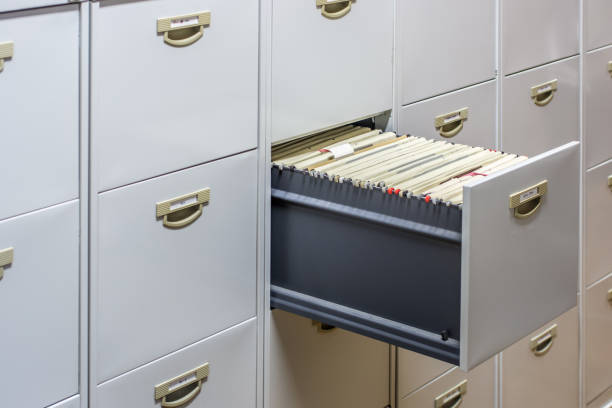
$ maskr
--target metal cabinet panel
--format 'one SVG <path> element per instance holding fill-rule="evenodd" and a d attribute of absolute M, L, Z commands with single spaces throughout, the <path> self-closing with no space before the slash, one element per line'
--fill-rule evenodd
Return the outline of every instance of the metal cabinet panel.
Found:
<path fill-rule="evenodd" d="M 612 351 L 610 347 L 610 339 L 612 335 L 612 275 L 593 286 L 587 289 L 585 306 L 586 346 L 585 396 L 586 401 L 591 401 L 612 385 L 612 372 L 610 368 L 612 364 Z"/>
<path fill-rule="evenodd" d="M 612 219 L 610 215 L 612 208 L 612 166 L 612 160 L 587 171 L 585 179 L 585 218 L 584 257 L 585 261 L 584 268 L 586 284 L 591 284 L 612 272 L 612 254 L 609 247 L 612 242 Z"/>
<path fill-rule="evenodd" d="M 590 50 L 607 45 L 612 44 L 612 26 L 609 19 L 612 19 L 612 3 L 608 0 L 584 0 L 584 41 L 586 50 Z"/>
<path fill-rule="evenodd" d="M 110 0 L 92 3 L 91 66 L 92 157 L 97 190 L 102 191 L 257 147 L 258 99 L 258 2 L 245 0 L 229 3 L 222 0 L 173 0 L 123 1 Z M 192 20 L 181 21 L 181 16 L 210 11 L 210 22 L 200 26 L 180 28 Z M 159 18 L 171 18 L 167 23 L 177 27 L 179 31 L 160 33 Z M 166 34 L 179 43 L 166 43 Z M 180 41 L 194 41 L 184 46 Z"/>
<path fill-rule="evenodd" d="M 501 146 L 504 151 L 521 153 L 530 156 L 541 153 L 568 142 L 579 138 L 579 58 L 575 57 L 541 67 L 504 78 L 502 85 L 502 125 Z"/>
<path fill-rule="evenodd" d="M 3 0 L 0 6 L 0 12 L 4 12 L 20 10 L 57 5 L 86 1 L 87 0 Z"/>
<path fill-rule="evenodd" d="M 588 403 L 587 408 L 610 408 L 612 405 L 612 386 L 600 395 L 594 400 Z"/>
<path fill-rule="evenodd" d="M 612 158 L 612 116 L 609 111 L 612 104 L 612 46 L 607 48 L 585 54 L 583 71 L 584 79 L 584 108 L 583 112 L 585 161 L 586 168 L 590 168 Z"/>
<path fill-rule="evenodd" d="M 529 406 L 543 407 L 574 408 L 579 405 L 579 377 L 579 324 L 577 307 L 558 317 L 507 349 L 502 354 L 502 389 L 501 394 L 504 408 L 521 408 Z"/>
<path fill-rule="evenodd" d="M 578 54 L 579 50 L 579 0 L 501 0 L 501 51 L 503 71 L 505 75 Z"/>
<path fill-rule="evenodd" d="M 99 195 L 98 236 L 97 310 L 98 380 L 104 381 L 245 320 L 255 315 L 256 293 L 256 239 L 257 157 L 256 150 L 104 193 Z M 176 208 L 178 212 L 166 215 L 160 212 L 160 202 L 165 202 L 168 209 Z M 209 188 L 209 202 L 200 208 L 199 199 L 205 195 Z M 196 220 L 181 228 L 181 220 L 191 221 Z"/>
<path fill-rule="evenodd" d="M 496 140 L 496 81 L 489 82 L 402 107 L 399 112 L 398 133 L 407 133 L 418 136 L 435 139 L 445 139 L 453 142 L 489 148 L 495 148 Z M 462 124 L 463 128 L 452 138 L 443 137 L 440 132 L 441 128 L 436 128 L 435 119 L 441 115 L 450 115 L 467 107 L 467 118 Z"/>
<path fill-rule="evenodd" d="M 387 344 L 335 328 L 326 332 L 321 332 L 313 321 L 278 310 L 271 312 L 270 345 L 270 408 L 324 408 L 347 407 L 361 408 L 384 407 L 389 404 L 389 348 Z"/>
<path fill-rule="evenodd" d="M 177 406 L 188 406 L 192 408 L 227 407 L 254 408 L 256 404 L 256 320 L 252 319 L 150 363 L 98 386 L 95 397 L 99 407 L 132 408 L 152 408 L 159 407 L 163 397 L 156 398 L 155 387 L 170 380 L 169 391 L 177 390 L 166 397 L 168 402 L 175 402 L 181 395 L 189 395 L 194 397 Z M 197 383 L 189 384 L 193 379 L 192 374 L 193 370 L 208 364 L 207 376 L 203 378 L 199 392 L 195 390 Z M 181 388 L 181 384 L 188 384 L 185 388 Z"/>
<path fill-rule="evenodd" d="M 12 247 L 13 252 L 12 261 L 2 262 L 4 271 L 0 284 L 0 308 L 3 312 L 0 316 L 0 383 L 5 391 L 1 405 L 19 407 L 40 407 L 50 405 L 77 393 L 79 382 L 79 202 L 75 200 L 57 206 L 13 218 L 0 222 L 0 252 Z"/>
<path fill-rule="evenodd" d="M 0 101 L 2 144 L 2 159 L 0 163 L 0 173 L 2 177 L 2 193 L 5 198 L 0 205 L 0 219 L 6 218 L 77 198 L 78 194 L 79 98 L 79 5 L 72 5 L 0 15 L 0 43 L 9 43 L 5 49 L 12 48 L 12 57 L 3 58 L 4 69 L 0 69 Z"/>
<path fill-rule="evenodd" d="M 399 73 L 401 84 L 401 104 L 406 104 L 495 78 L 496 70 L 495 63 L 496 15 L 495 3 L 488 0 L 469 0 L 461 2 L 450 2 L 442 0 L 416 2 L 398 1 L 398 44 L 400 59 Z"/>
<path fill-rule="evenodd" d="M 312 132 L 338 124 L 392 109 L 392 97 L 394 18 L 394 3 L 389 1 L 363 0 L 352 2 L 344 2 L 339 6 L 352 5 L 349 12 L 341 18 L 329 18 L 322 15 L 322 7 L 317 7 L 315 0 L 302 0 L 296 1 L 274 0 L 272 16 L 272 93 L 271 98 L 272 142 Z"/>
<path fill-rule="evenodd" d="M 397 354 L 397 394 L 398 398 L 403 398 L 417 389 L 445 373 L 447 371 L 455 367 L 451 364 L 404 349 L 398 349 Z"/>
<path fill-rule="evenodd" d="M 47 408 L 79 408 L 81 407 L 80 400 L 80 395 L 77 395 L 57 403 Z"/>

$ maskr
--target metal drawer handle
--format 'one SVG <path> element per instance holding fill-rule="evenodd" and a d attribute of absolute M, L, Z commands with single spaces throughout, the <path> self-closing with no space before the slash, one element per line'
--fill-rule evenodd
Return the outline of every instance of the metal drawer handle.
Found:
<path fill-rule="evenodd" d="M 463 129 L 464 123 L 468 118 L 468 112 L 470 108 L 466 107 L 461 109 L 441 115 L 437 116 L 434 121 L 434 126 L 441 136 L 447 138 L 451 138 L 455 136 Z"/>
<path fill-rule="evenodd" d="M 514 212 L 514 216 L 518 218 L 526 218 L 534 214 L 540 207 L 544 196 L 547 192 L 547 179 L 537 184 L 521 191 L 514 193 L 509 196 L 509 206 Z"/>
<path fill-rule="evenodd" d="M 2 279 L 4 275 L 4 268 L 11 264 L 13 261 L 14 253 L 14 249 L 12 247 L 1 250 L 0 251 L 0 279 Z"/>
<path fill-rule="evenodd" d="M 194 43 L 203 36 L 204 26 L 210 25 L 211 15 L 211 11 L 203 11 L 203 12 L 173 17 L 163 18 L 157 19 L 157 31 L 164 34 L 164 41 L 168 44 L 179 47 L 186 46 Z"/>
<path fill-rule="evenodd" d="M 203 206 L 208 204 L 210 200 L 210 187 L 205 189 L 168 200 L 156 204 L 156 217 L 163 217 L 163 225 L 169 228 L 182 228 L 196 221 L 201 215 L 203 211 Z"/>
<path fill-rule="evenodd" d="M 559 80 L 555 79 L 532 87 L 531 90 L 531 97 L 536 105 L 540 106 L 544 106 L 550 103 L 554 96 L 554 92 L 556 92 L 558 88 L 558 81 Z"/>
<path fill-rule="evenodd" d="M 346 15 L 351 9 L 352 4 L 353 0 L 316 0 L 316 7 L 321 7 L 321 14 L 327 18 L 333 19 L 337 19 L 342 17 Z"/>
<path fill-rule="evenodd" d="M 553 345 L 554 338 L 557 336 L 557 332 L 558 328 L 556 323 L 544 332 L 530 339 L 530 348 L 536 356 L 543 356 L 550 350 Z"/>
<path fill-rule="evenodd" d="M 608 186 L 611 191 L 612 191 L 612 175 L 609 175 L 608 178 Z"/>
<path fill-rule="evenodd" d="M 612 289 L 609 289 L 607 294 L 607 298 L 608 302 L 611 302 L 612 304 Z"/>
<path fill-rule="evenodd" d="M 463 397 L 467 391 L 467 380 L 464 380 L 456 386 L 449 390 L 443 394 L 435 398 L 434 403 L 435 408 L 456 408 L 460 406 L 463 401 Z"/>
<path fill-rule="evenodd" d="M 608 64 L 608 71 L 611 77 L 612 77 L 612 61 L 609 61 Z"/>
<path fill-rule="evenodd" d="M 14 49 L 14 43 L 12 42 L 4 42 L 0 43 L 0 72 L 3 71 L 4 67 L 4 60 L 8 58 L 12 58 L 13 57 Z"/>
<path fill-rule="evenodd" d="M 161 399 L 161 406 L 167 408 L 175 408 L 186 404 L 195 398 L 201 390 L 203 381 L 209 377 L 209 362 L 155 386 L 155 400 Z M 178 398 L 169 400 L 169 398 L 178 397 Z"/>

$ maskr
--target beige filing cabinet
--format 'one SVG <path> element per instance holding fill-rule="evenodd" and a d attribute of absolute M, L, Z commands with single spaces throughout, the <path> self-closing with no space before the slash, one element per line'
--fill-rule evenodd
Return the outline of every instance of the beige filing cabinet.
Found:
<path fill-rule="evenodd" d="M 390 379 L 389 348 L 387 344 L 336 328 L 329 330 L 325 330 L 311 320 L 279 310 L 271 312 L 270 331 L 270 408 L 349 408 L 382 408 L 388 406 L 390 399 L 389 391 Z"/>

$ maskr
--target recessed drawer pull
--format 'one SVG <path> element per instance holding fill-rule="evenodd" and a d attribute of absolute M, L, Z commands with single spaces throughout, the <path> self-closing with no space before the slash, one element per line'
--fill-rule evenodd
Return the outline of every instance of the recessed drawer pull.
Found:
<path fill-rule="evenodd" d="M 210 25 L 211 19 L 211 11 L 204 11 L 202 12 L 173 17 L 161 18 L 157 20 L 157 31 L 164 34 L 164 41 L 173 46 L 186 46 L 192 44 L 198 40 L 203 36 L 204 26 Z"/>
<path fill-rule="evenodd" d="M 554 339 L 557 335 L 557 325 L 556 323 L 544 332 L 534 337 L 530 341 L 530 348 L 536 356 L 541 356 L 547 353 L 551 348 L 553 344 Z"/>
<path fill-rule="evenodd" d="M 4 67 L 4 60 L 8 58 L 12 58 L 13 57 L 14 47 L 14 43 L 12 42 L 1 42 L 0 45 L 0 72 L 3 71 Z"/>
<path fill-rule="evenodd" d="M 510 203 L 510 209 L 514 209 L 514 216 L 518 218 L 526 218 L 532 215 L 540 208 L 543 197 L 547 191 L 547 180 L 545 180 L 533 186 L 521 191 L 510 195 L 509 199 Z"/>
<path fill-rule="evenodd" d="M 612 175 L 609 175 L 608 178 L 608 186 L 611 191 L 612 191 Z"/>
<path fill-rule="evenodd" d="M 544 106 L 550 103 L 553 98 L 554 94 L 558 88 L 558 80 L 554 79 L 545 83 L 531 87 L 531 97 L 536 105 L 540 106 Z"/>
<path fill-rule="evenodd" d="M 467 120 L 468 116 L 468 112 L 469 108 L 467 107 L 461 109 L 441 115 L 436 117 L 434 123 L 436 129 L 442 137 L 451 138 L 457 135 L 463 128 L 465 120 Z"/>
<path fill-rule="evenodd" d="M 612 289 L 609 289 L 607 293 L 607 300 L 612 303 Z"/>
<path fill-rule="evenodd" d="M 4 268 L 11 264 L 13 262 L 14 250 L 12 247 L 11 248 L 7 248 L 2 250 L 0 250 L 0 279 L 2 279 L 4 274 Z"/>
<path fill-rule="evenodd" d="M 608 64 L 608 71 L 611 77 L 612 77 L 612 61 L 609 61 Z"/>
<path fill-rule="evenodd" d="M 155 400 L 162 399 L 161 406 L 167 408 L 175 408 L 186 404 L 195 398 L 200 391 L 204 380 L 208 378 L 209 374 L 209 363 L 203 365 L 155 386 Z"/>
<path fill-rule="evenodd" d="M 332 331 L 337 328 L 335 326 L 320 322 L 321 321 L 312 320 L 313 327 L 314 326 L 315 326 L 318 332 L 323 334 L 328 333 Z"/>
<path fill-rule="evenodd" d="M 352 4 L 353 0 L 316 0 L 316 6 L 321 8 L 321 14 L 326 17 L 331 19 L 335 19 L 340 18 L 346 15 L 351 9 Z"/>
<path fill-rule="evenodd" d="M 434 399 L 435 405 L 434 403 L 435 408 L 456 408 L 460 406 L 463 401 L 463 397 L 467 391 L 467 380 L 464 380 L 456 386 Z"/>
<path fill-rule="evenodd" d="M 210 188 L 206 188 L 202 190 L 165 201 L 156 204 L 156 217 L 163 217 L 163 223 L 166 227 L 173 228 L 182 228 L 196 221 L 201 215 L 203 211 L 203 206 L 208 204 L 210 200 Z"/>

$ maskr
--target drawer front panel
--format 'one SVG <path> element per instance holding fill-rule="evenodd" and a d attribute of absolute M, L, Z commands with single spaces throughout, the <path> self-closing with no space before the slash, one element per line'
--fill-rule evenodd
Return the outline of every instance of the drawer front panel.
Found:
<path fill-rule="evenodd" d="M 584 6 L 585 46 L 587 51 L 610 44 L 612 44 L 612 26 L 609 21 L 612 17 L 612 3 L 608 0 L 584 0 Z"/>
<path fill-rule="evenodd" d="M 32 8 L 64 4 L 84 0 L 19 0 L 3 0 L 2 4 L 0 4 L 0 12 L 4 12 L 16 10 L 20 10 Z"/>
<path fill-rule="evenodd" d="M 461 399 L 458 406 L 469 408 L 489 408 L 495 406 L 495 367 L 494 360 L 490 360 L 475 368 L 468 373 L 464 373 L 457 368 L 439 378 L 424 388 L 398 401 L 398 408 L 429 407 L 444 408 L 453 407 L 452 402 Z M 463 389 L 457 390 L 459 385 L 464 383 L 467 380 Z"/>
<path fill-rule="evenodd" d="M 594 400 L 589 403 L 588 402 L 587 408 L 610 408 L 612 405 L 612 387 L 611 387 Z"/>
<path fill-rule="evenodd" d="M 256 151 L 246 153 L 102 194 L 99 198 L 98 344 L 99 378 L 105 380 L 250 318 L 255 314 L 256 198 Z M 179 211 L 164 215 L 163 206 L 171 210 L 178 207 Z"/>
<path fill-rule="evenodd" d="M 503 407 L 508 408 L 521 408 L 529 406 L 545 407 L 574 408 L 578 406 L 579 337 L 578 310 L 575 308 L 547 324 L 512 346 L 502 353 L 502 389 Z"/>
<path fill-rule="evenodd" d="M 389 345 L 336 328 L 326 331 L 309 319 L 296 316 L 280 310 L 273 310 L 271 318 L 270 343 L 270 408 L 313 408 L 351 407 L 360 408 L 383 407 L 389 404 Z"/>
<path fill-rule="evenodd" d="M 0 87 L 2 94 L 0 101 L 2 144 L 3 157 L 0 163 L 0 172 L 3 178 L 2 191 L 5 198 L 0 206 L 1 219 L 77 198 L 78 194 L 79 100 L 79 6 L 69 6 L 0 15 L 0 72 Z"/>
<path fill-rule="evenodd" d="M 403 107 L 399 112 L 399 118 L 398 133 L 405 133 L 428 138 L 449 140 L 453 142 L 489 148 L 495 148 L 496 130 L 496 81 L 486 83 Z M 459 126 L 463 126 L 456 135 L 450 136 L 457 130 L 451 129 L 447 134 L 444 129 L 437 127 L 436 118 L 445 117 L 449 120 L 467 107 L 467 118 Z M 443 132 L 447 137 L 443 136 Z"/>
<path fill-rule="evenodd" d="M 154 0 L 133 2 L 100 2 L 92 4 L 92 139 L 95 167 L 98 173 L 99 191 L 108 189 L 250 149 L 257 145 L 258 62 L 258 2 L 243 0 L 231 4 L 222 0 Z M 197 17 L 196 25 L 176 31 L 163 27 L 189 23 Z M 195 14 L 183 23 L 179 22 L 183 16 Z M 232 130 L 227 132 L 229 122 Z"/>
<path fill-rule="evenodd" d="M 612 240 L 612 219 L 610 215 L 612 211 L 612 172 L 612 161 L 609 161 L 587 172 L 585 180 L 585 237 L 584 241 L 585 273 L 587 284 L 591 284 L 612 272 L 612 255 L 610 251 L 610 244 Z"/>
<path fill-rule="evenodd" d="M 612 106 L 612 47 L 585 54 L 584 61 L 584 122 L 585 138 L 584 142 L 586 167 L 590 168 L 611 158 L 612 158 L 612 118 L 610 114 L 610 106 Z"/>
<path fill-rule="evenodd" d="M 406 104 L 495 78 L 495 3 L 487 0 L 470 0 L 459 3 L 437 0 L 424 2 L 398 2 L 399 16 L 399 44 L 401 56 L 401 104 Z"/>
<path fill-rule="evenodd" d="M 254 408 L 256 404 L 256 320 L 252 319 L 233 328 L 220 333 L 162 358 L 133 371 L 98 386 L 96 398 L 100 407 L 130 408 L 134 407 L 145 408 L 159 407 L 163 397 L 155 399 L 157 386 L 170 380 L 169 391 L 177 390 L 166 397 L 167 404 L 176 401 L 180 394 L 187 394 L 189 401 L 177 406 L 187 406 L 191 408 L 224 407 Z M 207 365 L 207 373 L 195 377 L 202 378 L 201 387 L 197 391 L 198 383 L 188 383 L 194 380 L 192 376 L 193 369 Z M 181 390 L 180 383 L 189 384 Z"/>
<path fill-rule="evenodd" d="M 579 52 L 579 0 L 541 0 L 537 1 L 525 0 L 501 0 L 502 46 L 502 58 L 503 70 L 506 75 L 522 70 L 574 55 Z"/>
<path fill-rule="evenodd" d="M 585 318 L 586 324 L 586 400 L 591 401 L 602 392 L 612 385 L 612 372 L 610 368 L 612 364 L 612 354 L 610 350 L 610 340 L 612 336 L 612 277 L 609 277 L 587 290 Z"/>
<path fill-rule="evenodd" d="M 49 407 L 50 408 L 80 408 L 80 396 L 76 395 Z"/>
<path fill-rule="evenodd" d="M 439 360 L 416 353 L 409 350 L 402 349 L 398 349 L 397 356 L 397 394 L 399 398 L 403 398 L 417 389 L 443 374 L 455 366 Z"/>
<path fill-rule="evenodd" d="M 4 311 L 0 317 L 0 368 L 0 381 L 4 390 L 12 390 L 4 394 L 2 405 L 24 407 L 47 406 L 77 393 L 78 389 L 79 356 L 78 352 L 79 322 L 79 201 L 71 202 L 0 222 L 0 253 L 7 253 L 7 249 L 12 248 L 12 257 L 0 256 L 4 276 L 0 280 L 0 310 Z M 32 387 L 33 380 L 37 385 Z"/>
<path fill-rule="evenodd" d="M 579 101 L 578 58 L 572 58 L 508 77 L 503 79 L 502 116 L 502 147 L 504 151 L 517 152 L 531 156 L 551 149 L 573 140 L 579 140 Z M 531 97 L 533 92 L 537 93 L 536 97 Z"/>
<path fill-rule="evenodd" d="M 323 8 L 316 6 L 315 0 L 302 0 L 289 2 L 285 0 L 273 0 L 272 77 L 272 142 L 278 141 L 388 110 L 392 108 L 392 70 L 394 6 L 392 2 L 372 0 L 361 0 L 345 4 L 351 4 L 350 11 L 342 17 L 333 19 L 322 15 Z"/>

